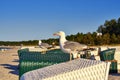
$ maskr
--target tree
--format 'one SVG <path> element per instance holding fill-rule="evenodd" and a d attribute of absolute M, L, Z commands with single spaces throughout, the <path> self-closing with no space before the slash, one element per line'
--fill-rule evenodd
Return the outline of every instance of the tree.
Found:
<path fill-rule="evenodd" d="M 76 41 L 80 43 L 82 42 L 83 37 L 83 33 L 79 33 L 79 31 L 76 35 L 75 41 Z"/>
<path fill-rule="evenodd" d="M 113 44 L 117 43 L 117 38 L 115 34 L 114 33 L 112 34 L 110 40 L 111 38 L 110 42 Z"/>
<path fill-rule="evenodd" d="M 94 44 L 97 45 L 102 45 L 102 35 L 99 35 L 98 37 L 97 33 L 94 32 L 93 34 L 94 38 Z"/>
<path fill-rule="evenodd" d="M 120 19 L 119 17 L 117 21 L 118 23 L 119 25 L 120 23 Z"/>
<path fill-rule="evenodd" d="M 102 34 L 110 33 L 108 34 L 112 35 L 114 33 L 116 35 L 120 34 L 120 17 L 118 20 L 114 19 L 109 20 L 111 21 L 106 20 L 104 24 L 104 25 L 99 26 L 97 30 L 97 32 L 102 32 Z"/>
<path fill-rule="evenodd" d="M 83 36 L 82 42 L 85 44 L 90 45 L 94 45 L 94 40 L 91 33 L 89 32 Z"/>
<path fill-rule="evenodd" d="M 117 44 L 120 44 L 120 35 L 117 35 Z"/>
<path fill-rule="evenodd" d="M 110 35 L 111 34 L 107 33 L 103 35 L 102 38 L 102 44 L 106 45 L 104 44 L 110 44 Z"/>

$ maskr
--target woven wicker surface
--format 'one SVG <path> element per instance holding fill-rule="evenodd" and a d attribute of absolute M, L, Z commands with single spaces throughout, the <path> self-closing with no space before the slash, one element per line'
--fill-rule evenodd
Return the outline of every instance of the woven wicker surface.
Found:
<path fill-rule="evenodd" d="M 47 66 L 63 62 L 69 61 L 69 54 L 66 54 L 64 53 L 60 50 L 53 50 L 49 51 L 45 54 L 43 54 L 39 52 L 30 52 L 25 50 L 20 52 L 19 50 L 20 54 L 19 52 L 20 57 L 19 55 L 20 60 L 20 64 L 19 67 L 20 67 L 19 72 L 19 77 L 25 73 L 26 72 L 37 69 L 42 68 L 46 66 Z"/>
<path fill-rule="evenodd" d="M 21 78 L 21 80 L 80 80 L 78 79 L 83 80 L 104 80 L 108 79 L 106 78 L 108 75 L 108 71 L 110 71 L 106 69 L 110 67 L 106 65 L 109 63 L 99 61 L 91 60 L 82 59 L 78 59 L 76 60 L 71 61 L 58 64 L 50 66 L 44 68 L 31 71 L 24 74 Z M 67 78 L 68 77 L 70 78 Z"/>

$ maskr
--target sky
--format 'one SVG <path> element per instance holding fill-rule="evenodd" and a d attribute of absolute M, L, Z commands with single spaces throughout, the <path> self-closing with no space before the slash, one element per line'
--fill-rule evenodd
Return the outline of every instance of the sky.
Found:
<path fill-rule="evenodd" d="M 117 19 L 120 17 L 120 0 L 0 0 L 0 41 L 15 41 L 34 40 L 39 40 L 53 38 L 57 38 L 53 36 L 53 34 L 54 32 L 63 31 L 67 34 L 66 35 L 76 34 L 79 33 L 96 32 L 96 31 L 100 25 L 103 25 L 106 20 Z"/>

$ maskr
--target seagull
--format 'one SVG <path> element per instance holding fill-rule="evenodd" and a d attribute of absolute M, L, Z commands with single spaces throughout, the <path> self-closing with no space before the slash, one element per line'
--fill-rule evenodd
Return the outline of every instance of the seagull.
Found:
<path fill-rule="evenodd" d="M 39 46 L 40 47 L 44 49 L 47 49 L 51 47 L 50 45 L 46 43 L 42 43 L 42 41 L 40 39 L 38 44 Z"/>
<path fill-rule="evenodd" d="M 77 58 L 78 57 L 78 53 L 82 50 L 87 48 L 87 45 L 81 44 L 77 42 L 70 41 L 66 40 L 65 33 L 66 32 L 60 31 L 53 34 L 55 36 L 59 36 L 59 40 L 60 48 L 63 52 L 71 54 L 70 55 L 70 60 L 72 60 L 72 56 L 73 54 L 73 58 Z"/>

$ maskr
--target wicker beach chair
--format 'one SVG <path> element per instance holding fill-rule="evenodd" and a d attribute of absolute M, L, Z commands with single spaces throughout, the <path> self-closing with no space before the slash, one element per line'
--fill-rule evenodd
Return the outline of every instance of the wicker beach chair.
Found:
<path fill-rule="evenodd" d="M 41 54 L 40 52 L 35 52 L 27 51 L 23 51 L 20 53 L 20 57 L 19 57 L 20 59 L 19 64 L 20 62 L 19 67 L 19 77 L 20 77 L 25 73 L 29 71 L 41 68 L 55 64 L 57 64 L 63 62 L 69 61 L 69 54 L 66 54 L 64 53 L 60 50 L 53 50 L 49 51 L 45 54 Z"/>
<path fill-rule="evenodd" d="M 23 49 L 18 50 L 18 56 L 20 59 L 21 54 L 24 52 L 29 52 L 29 49 L 27 48 Z"/>
<path fill-rule="evenodd" d="M 108 72 L 113 73 L 117 73 L 118 72 L 117 67 L 117 59 L 116 61 L 114 57 L 115 53 L 115 50 L 117 49 L 114 48 L 110 48 L 112 49 L 105 50 L 100 52 L 100 57 L 101 61 L 111 62 L 110 69 L 110 71 Z"/>
<path fill-rule="evenodd" d="M 35 70 L 31 71 L 30 71 L 26 73 L 21 76 L 20 80 L 108 80 L 108 76 L 110 64 L 110 62 L 105 62 L 93 60 L 83 59 L 75 59 L 77 60 L 73 60 L 71 61 L 58 64 L 57 64 L 50 66 Z"/>
<path fill-rule="evenodd" d="M 117 49 L 113 48 L 112 49 L 108 49 L 100 52 L 100 57 L 101 61 L 111 60 L 115 60 L 114 59 L 115 50 Z"/>

